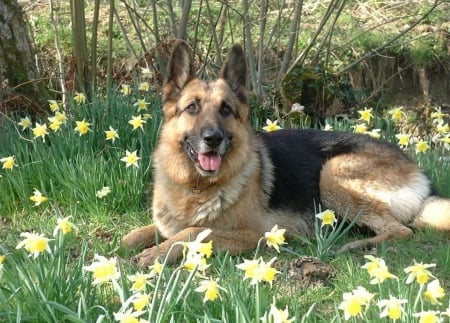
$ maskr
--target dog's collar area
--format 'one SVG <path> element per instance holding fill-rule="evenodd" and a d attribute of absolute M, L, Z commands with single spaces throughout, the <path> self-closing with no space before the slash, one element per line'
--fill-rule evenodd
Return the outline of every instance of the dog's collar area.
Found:
<path fill-rule="evenodd" d="M 197 180 L 195 186 L 191 187 L 191 189 L 192 193 L 197 194 L 198 194 L 202 191 L 201 190 L 199 186 L 200 179 L 201 175 L 199 174 L 197 178 Z"/>

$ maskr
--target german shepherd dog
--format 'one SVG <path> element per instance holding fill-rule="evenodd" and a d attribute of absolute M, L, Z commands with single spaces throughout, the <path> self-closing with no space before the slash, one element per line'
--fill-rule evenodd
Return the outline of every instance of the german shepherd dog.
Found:
<path fill-rule="evenodd" d="M 314 238 L 315 209 L 319 204 L 351 219 L 358 214 L 357 225 L 369 228 L 374 233 L 373 237 L 348 243 L 341 248 L 347 250 L 376 244 L 389 239 L 410 237 L 413 233 L 411 228 L 431 226 L 441 230 L 450 230 L 450 200 L 433 195 L 430 182 L 423 172 L 394 145 L 365 135 L 346 132 L 332 132 L 316 130 L 283 130 L 267 133 L 256 133 L 249 122 L 249 107 L 246 83 L 247 79 L 246 62 L 243 50 L 239 45 L 233 45 L 217 80 L 201 80 L 195 76 L 191 51 L 185 42 L 177 41 L 170 58 L 163 88 L 163 102 L 164 122 L 160 134 L 159 142 L 154 154 L 153 224 L 132 231 L 123 238 L 124 246 L 148 248 L 137 256 L 140 266 L 148 266 L 160 257 L 172 263 L 182 255 L 182 246 L 178 245 L 169 252 L 170 247 L 176 242 L 191 240 L 207 228 L 212 230 L 206 241 L 212 240 L 215 249 L 235 254 L 254 249 L 260 238 L 276 224 L 287 231 Z"/>

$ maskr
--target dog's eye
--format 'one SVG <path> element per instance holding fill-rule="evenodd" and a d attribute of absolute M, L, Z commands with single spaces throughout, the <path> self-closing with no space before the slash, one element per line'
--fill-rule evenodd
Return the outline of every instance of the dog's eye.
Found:
<path fill-rule="evenodd" d="M 198 112 L 199 108 L 197 104 L 193 102 L 194 103 L 189 104 L 185 109 L 186 112 L 190 114 L 196 114 Z"/>
<path fill-rule="evenodd" d="M 232 109 L 227 102 L 222 102 L 222 104 L 220 108 L 219 113 L 224 117 L 226 117 L 234 113 Z"/>

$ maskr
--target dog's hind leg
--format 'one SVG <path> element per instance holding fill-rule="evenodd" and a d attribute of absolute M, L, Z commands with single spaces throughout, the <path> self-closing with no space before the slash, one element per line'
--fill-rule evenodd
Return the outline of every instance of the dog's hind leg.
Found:
<path fill-rule="evenodd" d="M 389 166 L 383 163 L 387 162 L 374 154 L 364 154 L 352 153 L 334 157 L 325 163 L 321 172 L 320 185 L 321 200 L 324 206 L 333 210 L 341 216 L 347 213 L 351 221 L 358 213 L 357 226 L 367 227 L 375 233 L 373 237 L 348 243 L 341 248 L 345 250 L 358 248 L 377 244 L 386 240 L 408 238 L 414 233 L 408 226 L 419 212 L 425 199 L 429 194 L 429 181 L 414 164 L 406 160 L 391 159 Z"/>

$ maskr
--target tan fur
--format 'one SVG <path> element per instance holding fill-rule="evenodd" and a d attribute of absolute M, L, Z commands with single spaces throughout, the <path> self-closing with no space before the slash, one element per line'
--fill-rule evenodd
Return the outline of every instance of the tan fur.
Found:
<path fill-rule="evenodd" d="M 134 230 L 123 238 L 124 245 L 131 248 L 147 247 L 137 258 L 141 266 L 147 266 L 159 257 L 166 257 L 170 263 L 182 256 L 182 246 L 176 242 L 194 240 L 199 233 L 208 228 L 213 230 L 206 240 L 212 240 L 216 250 L 223 250 L 235 254 L 255 248 L 260 238 L 275 225 L 303 235 L 313 236 L 313 215 L 295 211 L 271 210 L 269 205 L 274 179 L 274 168 L 267 149 L 261 139 L 255 135 L 248 121 L 249 110 L 245 85 L 245 65 L 239 48 L 234 47 L 217 80 L 202 81 L 195 77 L 187 45 L 178 41 L 172 54 L 163 91 L 165 121 L 160 134 L 159 142 L 154 154 L 153 224 Z M 431 224 L 438 228 L 450 230 L 450 203 L 448 199 L 430 198 L 429 181 L 416 165 L 410 161 L 398 150 L 386 148 L 369 141 L 366 146 L 350 153 L 339 154 L 324 162 L 320 176 L 320 194 L 323 205 L 342 215 L 348 213 L 351 218 L 361 212 L 357 224 L 369 227 L 376 233 L 374 237 L 349 243 L 342 249 L 352 249 L 394 238 L 406 238 L 413 234 L 409 227 L 421 227 Z M 230 146 L 220 146 L 225 155 L 217 172 L 211 172 L 210 176 L 203 174 L 188 156 L 185 145 L 187 137 L 207 126 L 222 129 L 233 136 Z M 446 212 L 446 217 L 437 217 L 435 212 Z M 233 115 L 227 116 L 231 108 Z"/>

